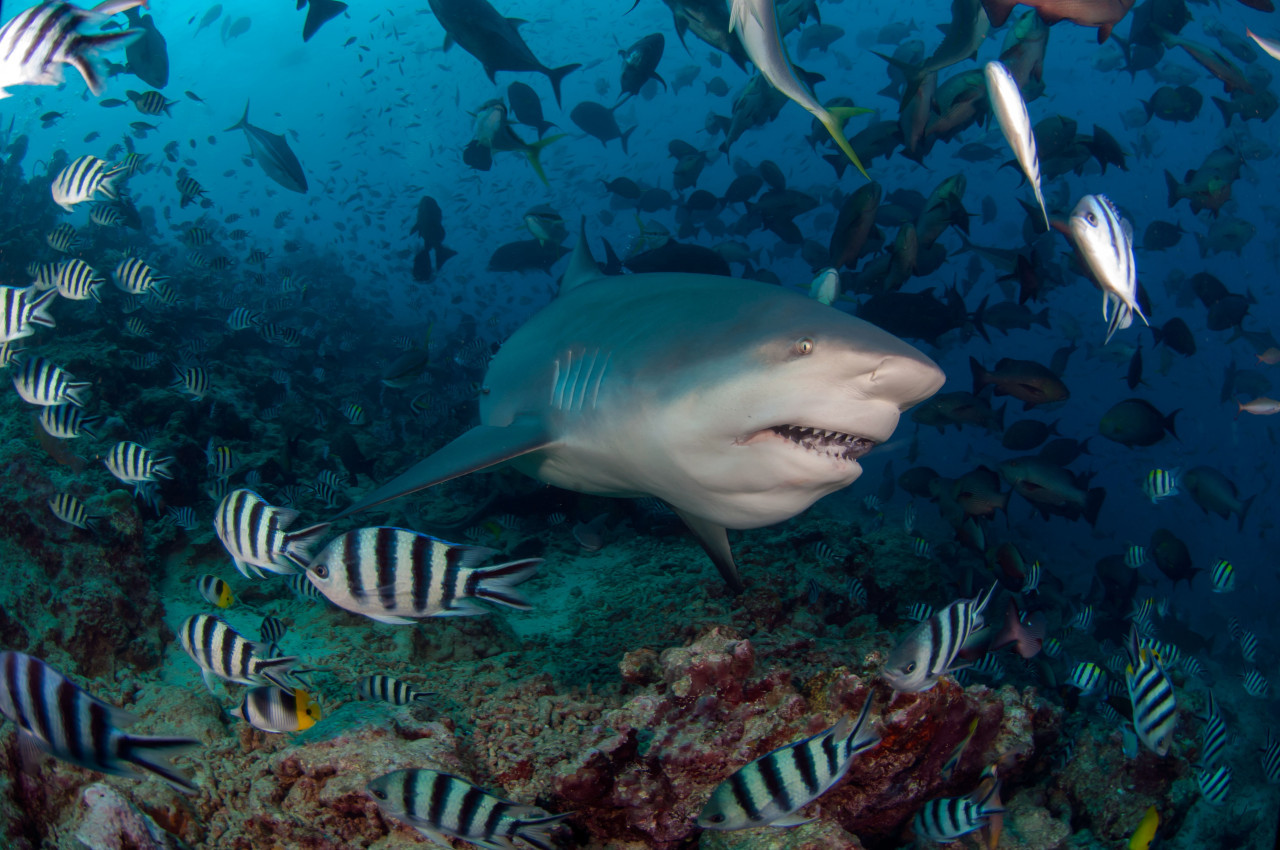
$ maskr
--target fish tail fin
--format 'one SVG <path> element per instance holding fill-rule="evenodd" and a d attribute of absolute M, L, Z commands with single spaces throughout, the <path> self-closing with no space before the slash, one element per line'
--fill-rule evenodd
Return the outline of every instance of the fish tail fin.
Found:
<path fill-rule="evenodd" d="M 1238 518 L 1238 530 L 1242 531 L 1246 517 L 1258 494 L 1256 494 L 1243 501 L 1241 509 Z"/>
<path fill-rule="evenodd" d="M 244 112 L 241 119 L 235 124 L 223 131 L 228 132 L 244 129 L 248 128 L 248 119 L 249 115 L 250 101 L 247 100 Z"/>
<path fill-rule="evenodd" d="M 1173 208 L 1181 197 L 1181 187 L 1178 181 L 1170 171 L 1165 170 L 1164 173 L 1168 195 L 1167 206 Z"/>
<path fill-rule="evenodd" d="M 528 160 L 539 178 L 545 185 L 549 186 L 549 182 L 542 167 L 540 160 L 540 154 L 545 147 L 558 140 L 565 137 L 566 134 L 556 134 L 556 135 L 541 139 L 528 145 L 525 152 Z"/>
<path fill-rule="evenodd" d="M 1163 427 L 1168 433 L 1176 439 L 1180 439 L 1177 434 L 1175 428 L 1175 418 L 1181 411 L 1180 407 L 1171 412 L 1163 418 Z"/>
<path fill-rule="evenodd" d="M 532 606 L 514 587 L 531 577 L 544 559 L 534 558 L 514 561 L 490 567 L 476 568 L 469 584 L 474 581 L 472 594 L 477 598 L 504 605 L 519 610 L 530 610 Z"/>
<path fill-rule="evenodd" d="M 316 539 L 326 531 L 331 523 L 321 523 L 285 534 L 284 557 L 300 569 L 305 570 L 310 561 L 309 549 L 315 543 Z"/>
<path fill-rule="evenodd" d="M 297 684 L 292 681 L 292 668 L 299 659 L 295 656 L 256 659 L 253 669 L 254 674 L 260 676 L 285 691 L 293 691 Z"/>
<path fill-rule="evenodd" d="M 869 175 L 844 134 L 843 125 L 850 118 L 856 115 L 870 112 L 872 110 L 861 107 L 833 107 L 818 116 L 819 120 L 840 149 L 866 179 L 870 180 Z"/>
<path fill-rule="evenodd" d="M 581 67 L 581 63 L 574 63 L 554 68 L 548 69 L 544 72 L 547 76 L 551 84 L 556 102 L 559 107 L 561 104 L 561 82 L 567 75 Z"/>
<path fill-rule="evenodd" d="M 1033 316 L 1032 320 L 1032 324 L 1038 324 L 1046 328 L 1051 328 L 1051 324 L 1049 316 L 1050 307 L 1045 307 L 1043 310 Z"/>
<path fill-rule="evenodd" d="M 973 384 L 973 394 L 978 395 L 985 385 L 990 375 L 975 357 L 970 356 L 969 363 Z"/>
<path fill-rule="evenodd" d="M 105 90 L 105 81 L 93 61 L 93 57 L 96 53 L 125 46 L 143 34 L 143 30 L 125 30 L 120 32 L 100 33 L 77 36 L 68 56 L 67 62 L 77 69 L 94 95 L 99 97 Z"/>
<path fill-rule="evenodd" d="M 551 831 L 558 823 L 571 816 L 573 812 L 529 818 L 521 817 L 514 834 L 537 850 L 555 850 L 556 845 L 552 842 Z"/>
<path fill-rule="evenodd" d="M 171 764 L 171 759 L 200 746 L 201 742 L 197 739 L 178 737 L 157 737 L 122 735 L 118 743 L 117 755 L 120 759 L 157 776 L 179 791 L 186 793 L 195 793 L 196 787 L 192 781 Z"/>
<path fill-rule="evenodd" d="M 985 296 L 974 311 L 969 317 L 969 319 L 977 333 L 982 336 L 985 341 L 990 342 L 990 338 L 987 331 L 985 321 L 985 312 L 988 304 L 989 296 Z"/>
<path fill-rule="evenodd" d="M 621 134 L 620 139 L 621 146 L 625 154 L 628 153 L 627 146 L 629 138 L 635 130 L 638 125 L 636 125 L 625 131 Z"/>
<path fill-rule="evenodd" d="M 1211 99 L 1219 109 L 1224 121 L 1224 126 L 1230 126 L 1232 115 L 1231 106 L 1230 102 L 1215 96 Z"/>
<path fill-rule="evenodd" d="M 1106 496 L 1105 488 L 1098 487 L 1092 489 L 1087 492 L 1082 515 L 1091 526 L 1095 526 L 1101 509 L 1102 504 Z"/>
<path fill-rule="evenodd" d="M 439 245 L 435 249 L 436 270 L 439 271 L 440 267 L 449 259 L 457 255 L 457 252 L 443 245 Z"/>
<path fill-rule="evenodd" d="M 336 0 L 311 0 L 307 5 L 307 14 L 304 21 L 303 38 L 304 42 L 309 41 L 321 27 L 325 23 L 343 12 L 347 9 L 347 4 Z"/>

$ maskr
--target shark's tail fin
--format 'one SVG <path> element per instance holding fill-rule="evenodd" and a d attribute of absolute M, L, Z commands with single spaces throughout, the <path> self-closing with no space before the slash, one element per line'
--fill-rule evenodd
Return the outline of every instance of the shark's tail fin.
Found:
<path fill-rule="evenodd" d="M 549 186 L 549 182 L 542 167 L 540 160 L 540 153 L 545 147 L 558 140 L 564 138 L 566 134 L 557 134 L 529 144 L 525 151 L 528 160 L 538 177 L 544 184 Z"/>

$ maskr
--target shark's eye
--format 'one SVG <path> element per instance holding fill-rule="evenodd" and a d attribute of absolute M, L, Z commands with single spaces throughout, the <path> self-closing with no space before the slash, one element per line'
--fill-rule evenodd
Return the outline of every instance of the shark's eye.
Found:
<path fill-rule="evenodd" d="M 797 340 L 794 347 L 795 351 L 798 355 L 808 355 L 814 350 L 815 344 L 811 338 L 804 337 Z"/>

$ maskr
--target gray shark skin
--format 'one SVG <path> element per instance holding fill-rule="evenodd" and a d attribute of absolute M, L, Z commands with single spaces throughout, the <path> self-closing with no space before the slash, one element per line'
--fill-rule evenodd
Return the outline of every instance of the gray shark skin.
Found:
<path fill-rule="evenodd" d="M 864 321 L 777 286 L 719 276 L 673 273 L 604 276 L 581 237 L 557 298 L 512 335 L 493 358 L 482 388 L 479 424 L 339 515 L 344 516 L 471 472 L 507 463 L 544 483 L 586 494 L 663 499 L 686 522 L 732 589 L 743 589 L 725 531 L 772 525 L 797 515 L 823 496 L 850 485 L 863 471 L 855 459 L 892 436 L 901 412 L 934 394 L 945 382 L 941 369 L 913 347 Z"/>

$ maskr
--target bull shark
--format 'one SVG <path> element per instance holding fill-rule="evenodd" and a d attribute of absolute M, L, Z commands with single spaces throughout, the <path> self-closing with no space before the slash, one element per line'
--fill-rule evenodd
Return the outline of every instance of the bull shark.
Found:
<path fill-rule="evenodd" d="M 725 530 L 769 526 L 800 514 L 821 497 L 852 484 L 862 472 L 858 459 L 891 437 L 903 411 L 938 391 L 945 377 L 937 365 L 910 345 L 862 320 L 778 286 L 720 276 L 667 272 L 612 276 L 603 274 L 591 254 L 583 231 L 556 299 L 515 332 L 493 357 L 480 391 L 479 424 L 350 507 L 339 518 L 471 472 L 509 465 L 542 482 L 580 493 L 618 497 L 658 497 L 681 517 L 735 593 L 743 588 Z"/>

